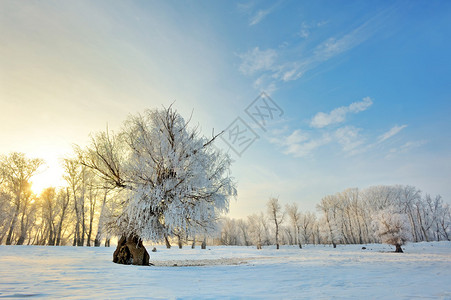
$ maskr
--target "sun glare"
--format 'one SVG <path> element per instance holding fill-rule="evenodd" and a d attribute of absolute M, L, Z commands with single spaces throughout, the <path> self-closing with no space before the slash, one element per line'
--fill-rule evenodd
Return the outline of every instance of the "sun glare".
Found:
<path fill-rule="evenodd" d="M 37 173 L 36 175 L 31 178 L 31 189 L 34 194 L 39 195 L 41 194 L 43 190 L 49 187 L 59 187 L 64 185 L 64 182 L 62 178 L 63 171 L 59 164 L 55 163 L 48 162 L 41 172 Z"/>

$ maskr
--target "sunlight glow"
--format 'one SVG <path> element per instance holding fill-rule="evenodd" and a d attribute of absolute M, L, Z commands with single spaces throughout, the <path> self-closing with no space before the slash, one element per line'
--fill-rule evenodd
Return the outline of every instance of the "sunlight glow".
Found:
<path fill-rule="evenodd" d="M 62 177 L 63 173 L 63 170 L 59 163 L 57 158 L 44 158 L 46 163 L 42 168 L 40 172 L 39 172 L 31 178 L 31 189 L 33 193 L 39 196 L 45 188 L 52 187 L 60 187 L 66 185 Z"/>

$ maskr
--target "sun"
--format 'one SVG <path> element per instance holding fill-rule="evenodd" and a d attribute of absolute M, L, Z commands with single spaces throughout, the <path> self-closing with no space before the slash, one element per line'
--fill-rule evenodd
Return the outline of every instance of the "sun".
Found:
<path fill-rule="evenodd" d="M 64 182 L 62 178 L 63 172 L 62 168 L 58 165 L 49 165 L 40 172 L 35 175 L 31 178 L 31 190 L 34 194 L 39 195 L 48 187 L 59 187 L 64 186 Z"/>

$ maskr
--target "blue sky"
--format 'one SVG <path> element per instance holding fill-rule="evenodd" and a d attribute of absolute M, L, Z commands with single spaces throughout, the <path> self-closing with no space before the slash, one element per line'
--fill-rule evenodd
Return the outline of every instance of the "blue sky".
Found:
<path fill-rule="evenodd" d="M 199 124 L 206 135 L 226 129 L 238 116 L 260 137 L 239 156 L 230 151 L 235 160 L 232 171 L 238 182 L 238 200 L 231 203 L 231 216 L 242 217 L 262 209 L 269 196 L 278 196 L 282 203 L 298 202 L 302 209 L 312 211 L 323 196 L 351 187 L 365 187 L 378 184 L 412 184 L 430 194 L 440 194 L 450 203 L 451 139 L 450 105 L 451 51 L 451 4 L 447 1 L 422 2 L 408 1 L 241 1 L 237 2 L 225 1 L 76 1 L 0 1 L 0 34 L 2 38 L 0 49 L 0 153 L 20 151 L 47 159 L 48 167 L 35 182 L 60 184 L 59 158 L 71 152 L 72 143 L 85 144 L 90 132 L 111 128 L 117 130 L 127 114 L 172 104 L 187 118 L 193 111 L 193 123 Z M 244 111 L 264 90 L 284 113 L 267 123 L 264 131 Z M 230 147 L 221 140 L 217 146 L 226 150 Z"/>

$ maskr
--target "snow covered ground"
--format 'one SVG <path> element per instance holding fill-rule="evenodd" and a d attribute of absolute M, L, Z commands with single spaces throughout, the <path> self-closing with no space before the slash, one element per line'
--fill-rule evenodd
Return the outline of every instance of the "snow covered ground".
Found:
<path fill-rule="evenodd" d="M 285 245 L 278 251 L 271 246 L 259 251 L 252 247 L 210 247 L 206 250 L 186 248 L 182 249 L 157 247 L 158 252 L 151 253 L 151 260 L 156 266 L 146 267 L 117 265 L 111 262 L 114 248 L 11 246 L 0 246 L 0 298 L 23 298 L 30 297 L 53 298 L 94 298 L 111 299 L 136 298 L 147 299 L 152 298 L 215 299 L 219 298 L 298 299 L 451 299 L 451 242 L 406 244 L 404 254 L 390 253 L 395 249 L 386 245 L 355 245 L 339 246 L 335 249 L 328 246 L 307 246 L 302 249 Z M 362 246 L 368 247 L 362 251 Z"/>

